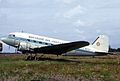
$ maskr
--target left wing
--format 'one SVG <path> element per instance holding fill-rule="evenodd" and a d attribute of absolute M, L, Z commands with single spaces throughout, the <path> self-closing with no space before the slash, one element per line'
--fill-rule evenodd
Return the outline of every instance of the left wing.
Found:
<path fill-rule="evenodd" d="M 75 41 L 77 42 L 72 42 L 68 43 L 60 44 L 49 46 L 42 47 L 38 48 L 34 48 L 33 51 L 35 53 L 40 53 L 51 54 L 55 54 L 59 55 L 63 53 L 67 53 L 66 52 L 74 50 L 85 46 L 89 45 L 89 42 L 83 41 Z"/>

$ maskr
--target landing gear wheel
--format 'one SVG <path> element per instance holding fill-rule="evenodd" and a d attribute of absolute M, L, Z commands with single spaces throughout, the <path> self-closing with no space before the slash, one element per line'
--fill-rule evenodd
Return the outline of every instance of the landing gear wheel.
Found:
<path fill-rule="evenodd" d="M 31 56 L 29 56 L 25 59 L 27 60 L 31 60 Z"/>

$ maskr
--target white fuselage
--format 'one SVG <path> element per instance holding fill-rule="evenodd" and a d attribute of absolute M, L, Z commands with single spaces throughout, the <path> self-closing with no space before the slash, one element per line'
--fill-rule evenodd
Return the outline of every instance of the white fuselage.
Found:
<path fill-rule="evenodd" d="M 17 48 L 19 51 L 29 50 L 33 48 L 39 48 L 45 46 L 49 46 L 59 44 L 68 43 L 71 41 L 65 41 L 57 39 L 47 37 L 43 36 L 36 35 L 32 34 L 17 32 L 13 33 L 10 33 L 8 36 L 1 39 L 3 42 L 7 44 Z M 75 50 L 73 50 L 62 55 L 74 55 L 72 56 L 76 55 L 74 56 L 78 55 L 78 56 L 82 55 L 86 56 L 86 55 L 88 56 L 95 55 L 97 54 L 94 52 L 98 51 L 96 52 L 101 52 L 101 50 L 98 50 L 92 47 L 92 45 L 88 45 L 90 46 L 84 46 L 86 47 L 79 48 Z"/>

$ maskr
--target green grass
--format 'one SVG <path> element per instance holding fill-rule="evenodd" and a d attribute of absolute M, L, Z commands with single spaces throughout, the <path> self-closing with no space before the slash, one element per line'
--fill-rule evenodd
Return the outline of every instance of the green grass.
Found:
<path fill-rule="evenodd" d="M 28 81 L 32 80 L 47 81 L 85 81 L 83 80 L 92 81 L 120 81 L 120 55 L 96 57 L 95 58 L 89 57 L 70 57 L 58 56 L 58 57 L 54 55 L 46 55 L 41 58 L 44 58 L 38 61 L 24 61 L 25 55 L 12 55 L 10 56 L 0 56 L 0 81 Z"/>

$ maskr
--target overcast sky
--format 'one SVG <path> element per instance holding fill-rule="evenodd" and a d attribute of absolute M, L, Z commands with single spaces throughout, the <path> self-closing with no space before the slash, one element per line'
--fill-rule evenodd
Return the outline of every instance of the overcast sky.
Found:
<path fill-rule="evenodd" d="M 120 0 L 0 0 L 0 36 L 2 36 L 6 35 L 11 32 L 22 31 L 35 34 L 47 36 L 65 40 L 75 41 L 76 40 L 86 40 L 90 42 L 93 42 L 98 35 L 103 34 L 107 35 L 110 39 L 110 43 L 112 47 L 116 47 L 114 48 L 120 47 Z"/>

